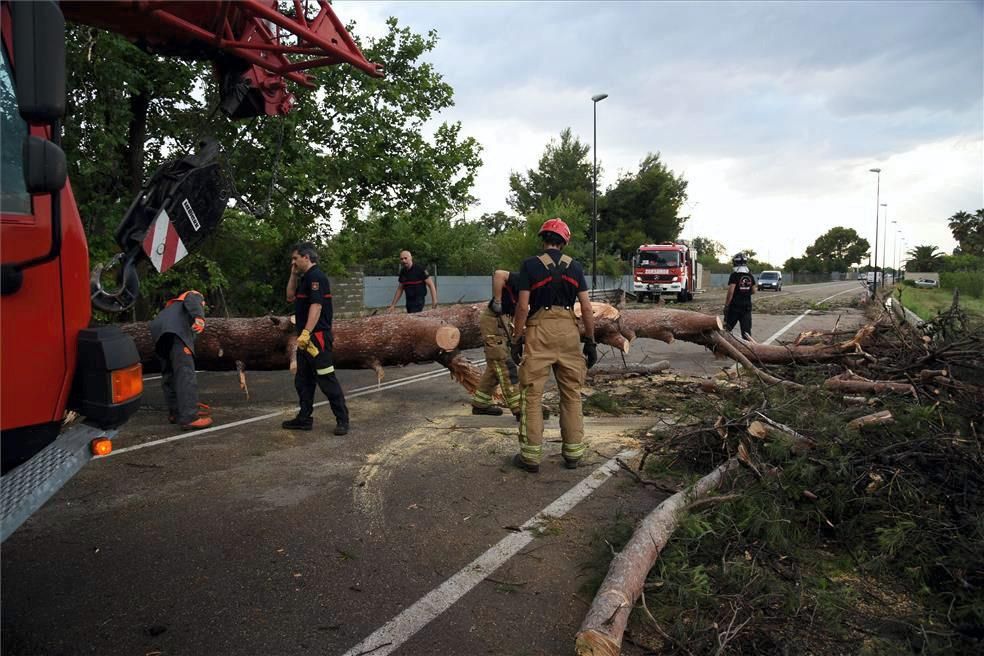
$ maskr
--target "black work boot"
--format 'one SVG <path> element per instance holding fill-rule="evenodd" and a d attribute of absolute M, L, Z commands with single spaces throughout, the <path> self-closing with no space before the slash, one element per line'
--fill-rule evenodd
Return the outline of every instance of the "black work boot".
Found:
<path fill-rule="evenodd" d="M 500 416 L 503 414 L 503 410 L 496 406 L 491 406 L 481 407 L 473 406 L 471 411 L 473 415 L 481 415 Z"/>
<path fill-rule="evenodd" d="M 575 460 L 569 459 L 565 457 L 564 460 L 564 464 L 565 468 L 570 469 L 576 469 L 579 467 L 580 459 Z"/>
<path fill-rule="evenodd" d="M 339 423 L 338 422 L 333 432 L 337 436 L 341 436 L 346 435 L 349 431 L 349 422 Z"/>
<path fill-rule="evenodd" d="M 512 464 L 518 468 L 530 473 L 539 473 L 539 464 L 532 464 L 528 463 L 523 459 L 521 454 L 516 454 L 512 460 Z"/>
<path fill-rule="evenodd" d="M 549 409 L 545 406 L 542 406 L 542 413 L 544 421 L 545 421 L 550 418 L 550 413 Z"/>
<path fill-rule="evenodd" d="M 313 427 L 313 418 L 307 418 L 295 417 L 295 418 L 282 422 L 282 429 L 311 431 Z"/>

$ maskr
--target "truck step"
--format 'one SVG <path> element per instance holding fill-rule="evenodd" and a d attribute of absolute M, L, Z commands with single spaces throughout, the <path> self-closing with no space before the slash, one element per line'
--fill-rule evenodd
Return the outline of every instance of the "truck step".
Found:
<path fill-rule="evenodd" d="M 107 431 L 81 424 L 66 430 L 53 442 L 27 461 L 0 478 L 0 541 L 5 541 L 23 522 L 49 499 L 92 458 L 89 445 L 92 440 L 100 437 L 113 438 L 117 431 Z"/>

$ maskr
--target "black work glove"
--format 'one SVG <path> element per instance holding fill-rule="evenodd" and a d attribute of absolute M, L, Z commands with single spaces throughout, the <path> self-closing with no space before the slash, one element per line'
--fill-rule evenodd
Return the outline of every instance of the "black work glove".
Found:
<path fill-rule="evenodd" d="M 727 318 L 730 306 L 731 305 L 726 305 L 724 306 L 723 315 L 726 319 Z"/>
<path fill-rule="evenodd" d="M 589 369 L 595 365 L 598 359 L 596 343 L 595 343 L 594 339 L 588 338 L 583 338 L 582 341 L 584 342 L 583 353 L 587 361 L 587 367 Z"/>
<path fill-rule="evenodd" d="M 525 339 L 523 336 L 518 338 L 514 338 L 511 348 L 511 356 L 516 365 L 520 365 L 523 355 Z"/>
<path fill-rule="evenodd" d="M 495 299 L 491 299 L 487 307 L 497 316 L 502 316 L 502 306 L 501 301 L 496 301 Z"/>

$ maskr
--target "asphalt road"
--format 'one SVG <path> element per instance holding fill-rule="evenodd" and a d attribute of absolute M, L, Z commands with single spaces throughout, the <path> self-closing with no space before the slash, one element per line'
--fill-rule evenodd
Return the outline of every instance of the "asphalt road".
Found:
<path fill-rule="evenodd" d="M 631 436 L 657 420 L 632 418 L 589 420 L 588 466 L 572 471 L 561 468 L 556 418 L 548 422 L 546 457 L 540 475 L 530 476 L 507 465 L 517 445 L 513 418 L 471 417 L 466 393 L 436 364 L 390 369 L 379 387 L 370 371 L 340 371 L 352 414 L 352 433 L 342 438 L 331 435 L 332 421 L 326 404 L 317 408 L 315 431 L 298 433 L 280 430 L 280 422 L 294 412 L 295 395 L 289 372 L 250 373 L 248 401 L 234 373 L 200 373 L 201 398 L 213 406 L 215 430 L 183 434 L 168 423 L 157 380 L 148 379 L 145 405 L 116 441 L 115 454 L 90 464 L 2 546 L 2 653 L 7 654 L 391 654 L 566 654 L 591 599 L 582 589 L 594 574 L 590 565 L 613 521 L 620 517 L 635 520 L 660 500 L 621 471 L 609 477 L 611 457 L 636 445 Z M 668 359 L 679 371 L 710 374 L 729 364 L 692 345 L 638 340 L 627 358 L 631 363 Z M 790 339 L 797 331 L 858 323 L 857 311 L 754 315 L 753 334 L 761 342 L 781 331 Z M 835 295 L 831 302 L 853 300 L 862 290 L 853 282 L 789 287 L 774 297 L 816 302 Z M 529 530 L 519 528 L 559 498 L 564 506 Z M 709 310 L 718 301 L 710 294 L 695 304 Z"/>

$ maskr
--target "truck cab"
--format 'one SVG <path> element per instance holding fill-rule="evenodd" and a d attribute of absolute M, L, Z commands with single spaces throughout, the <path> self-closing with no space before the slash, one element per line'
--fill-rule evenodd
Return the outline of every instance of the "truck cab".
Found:
<path fill-rule="evenodd" d="M 138 410 L 142 393 L 142 371 L 136 345 L 116 326 L 90 327 L 89 268 L 87 241 L 66 171 L 66 159 L 58 141 L 65 104 L 64 20 L 57 5 L 49 2 L 4 3 L 0 7 L 2 14 L 2 69 L 0 73 L 0 138 L 2 145 L 2 171 L 0 175 L 0 261 L 2 268 L 0 379 L 0 451 L 3 510 L 0 537 L 5 538 L 95 454 L 106 452 L 116 429 Z"/>

